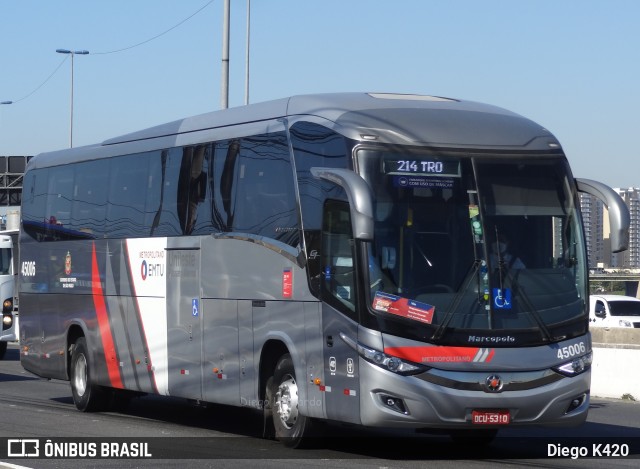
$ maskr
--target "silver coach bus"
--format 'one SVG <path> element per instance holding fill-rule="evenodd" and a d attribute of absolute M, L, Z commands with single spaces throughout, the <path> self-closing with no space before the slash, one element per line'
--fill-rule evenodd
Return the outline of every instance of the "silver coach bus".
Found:
<path fill-rule="evenodd" d="M 506 110 L 478 103 L 428 96 L 357 93 L 298 96 L 184 119 L 88 146 L 41 154 L 30 160 L 24 179 L 20 241 L 21 362 L 26 369 L 40 376 L 70 381 L 75 406 L 82 411 L 98 410 L 146 392 L 215 403 L 254 407 L 265 414 L 265 432 L 294 447 L 303 444 L 324 419 L 366 426 L 445 430 L 455 437 L 476 435 L 490 440 L 501 427 L 523 425 L 578 426 L 588 414 L 592 349 L 588 325 L 587 257 L 577 193 L 582 190 L 601 198 L 610 210 L 612 250 L 627 249 L 629 216 L 626 206 L 612 189 L 593 181 L 574 179 L 558 140 L 540 125 Z"/>

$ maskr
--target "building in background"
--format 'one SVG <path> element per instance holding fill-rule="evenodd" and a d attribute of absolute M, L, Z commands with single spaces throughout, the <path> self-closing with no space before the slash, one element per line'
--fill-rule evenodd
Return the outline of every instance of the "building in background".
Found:
<path fill-rule="evenodd" d="M 13 223 L 19 223 L 19 212 L 21 203 L 24 171 L 31 156 L 0 156 L 0 229 L 14 228 L 13 226 L 7 226 L 7 220 L 9 220 L 9 225 Z"/>
<path fill-rule="evenodd" d="M 611 268 L 637 269 L 640 268 L 640 188 L 631 187 L 627 189 L 614 188 L 614 190 L 622 197 L 629 209 L 630 215 L 629 242 L 629 249 L 621 253 L 612 254 L 611 264 Z"/>
<path fill-rule="evenodd" d="M 629 249 L 620 253 L 611 253 L 609 238 L 608 212 L 606 207 L 599 201 L 589 194 L 580 193 L 580 203 L 585 231 L 589 264 L 590 269 L 606 268 L 617 269 L 640 269 L 640 188 L 631 187 L 627 189 L 617 188 L 613 189 L 622 197 L 630 211 Z"/>
<path fill-rule="evenodd" d="M 605 231 L 605 213 L 606 209 L 601 201 L 589 194 L 585 193 L 580 193 L 580 204 L 585 230 L 585 235 L 590 269 L 609 267 L 611 263 L 611 256 L 606 254 L 605 247 L 605 236 L 608 240 L 608 229 Z"/>

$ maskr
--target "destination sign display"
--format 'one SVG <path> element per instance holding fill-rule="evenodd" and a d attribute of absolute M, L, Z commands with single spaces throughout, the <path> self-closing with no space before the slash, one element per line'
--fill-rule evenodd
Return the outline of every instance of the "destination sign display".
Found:
<path fill-rule="evenodd" d="M 384 161 L 384 174 L 408 175 L 406 174 L 422 175 L 460 177 L 460 166 L 459 161 L 430 159 L 394 159 Z"/>

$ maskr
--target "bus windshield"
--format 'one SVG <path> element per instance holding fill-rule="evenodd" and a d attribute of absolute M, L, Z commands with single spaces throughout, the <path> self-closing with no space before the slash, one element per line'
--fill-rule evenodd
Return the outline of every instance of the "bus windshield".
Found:
<path fill-rule="evenodd" d="M 586 333 L 585 302 L 587 291 L 586 257 L 575 193 L 566 161 L 562 156 L 536 155 L 479 155 L 360 149 L 357 158 L 360 174 L 369 183 L 375 198 L 375 239 L 367 246 L 369 281 L 369 310 L 383 330 L 398 335 L 448 343 L 468 342 L 491 332 L 511 343 L 515 333 L 529 339 L 517 342 L 531 344 L 553 342 Z"/>

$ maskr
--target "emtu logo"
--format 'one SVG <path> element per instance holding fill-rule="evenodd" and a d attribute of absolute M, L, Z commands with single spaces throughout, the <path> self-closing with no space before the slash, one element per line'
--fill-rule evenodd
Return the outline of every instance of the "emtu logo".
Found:
<path fill-rule="evenodd" d="M 141 276 L 143 281 L 146 280 L 148 272 L 148 268 L 146 260 L 143 260 L 141 264 Z"/>
<path fill-rule="evenodd" d="M 144 259 L 141 264 L 141 268 L 140 272 L 142 280 L 145 281 L 149 277 L 164 277 L 165 265 L 160 263 L 148 263 Z"/>

